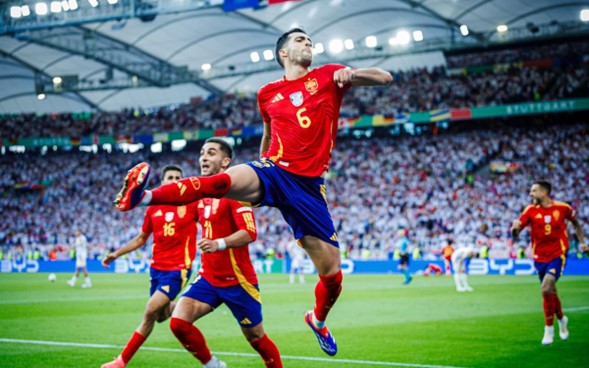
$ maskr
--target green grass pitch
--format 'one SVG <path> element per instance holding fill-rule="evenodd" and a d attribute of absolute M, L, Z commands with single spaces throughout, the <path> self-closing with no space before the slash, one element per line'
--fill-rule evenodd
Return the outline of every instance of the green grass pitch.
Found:
<path fill-rule="evenodd" d="M 279 347 L 286 367 L 300 368 L 313 367 L 489 367 L 589 367 L 589 277 L 563 277 L 558 284 L 561 300 L 569 319 L 570 339 L 564 343 L 556 335 L 554 345 L 545 347 L 540 344 L 544 323 L 537 277 L 491 276 L 468 277 L 474 293 L 455 293 L 452 279 L 444 277 L 415 277 L 412 285 L 404 286 L 400 275 L 349 275 L 344 278 L 344 290 L 327 322 L 339 345 L 339 353 L 332 359 L 320 350 L 313 334 L 303 322 L 303 313 L 313 305 L 313 292 L 316 276 L 307 275 L 307 284 L 288 285 L 288 275 L 260 275 L 266 331 Z M 56 282 L 50 284 L 46 274 L 0 274 L 0 367 L 98 367 L 118 354 L 139 323 L 148 294 L 148 276 L 144 274 L 92 274 L 93 288 L 87 289 L 65 285 L 70 274 L 58 274 Z M 261 360 L 245 340 L 236 322 L 225 307 L 196 322 L 206 336 L 210 348 L 232 368 L 264 367 Z M 193 367 L 200 366 L 178 343 L 165 322 L 158 325 L 128 367 Z"/>

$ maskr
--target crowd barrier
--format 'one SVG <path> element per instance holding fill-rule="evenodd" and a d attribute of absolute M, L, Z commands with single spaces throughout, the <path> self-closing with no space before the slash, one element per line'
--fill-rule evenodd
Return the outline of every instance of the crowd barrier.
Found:
<path fill-rule="evenodd" d="M 472 275 L 535 275 L 535 271 L 533 259 L 472 259 L 468 267 L 468 273 Z M 57 273 L 72 273 L 75 268 L 75 260 L 61 261 L 31 260 L 25 259 L 21 260 L 6 260 L 0 261 L 0 273 L 34 273 L 38 272 Z M 346 274 L 385 274 L 398 273 L 398 260 L 362 260 L 342 259 L 342 272 Z M 88 261 L 87 265 L 89 273 L 146 273 L 149 268 L 149 262 L 145 260 L 118 259 L 108 268 L 103 267 L 99 261 L 95 260 Z M 290 260 L 273 259 L 253 260 L 254 267 L 257 273 L 285 273 L 290 271 Z M 589 275 L 589 259 L 585 258 L 581 259 L 571 258 L 567 260 L 564 272 L 565 275 Z M 411 273 L 417 273 L 424 270 L 431 263 L 444 267 L 443 261 L 412 260 L 409 267 Z M 304 265 L 304 273 L 311 274 L 316 272 L 311 260 L 305 260 Z M 199 265 L 195 262 L 194 269 L 198 269 Z"/>

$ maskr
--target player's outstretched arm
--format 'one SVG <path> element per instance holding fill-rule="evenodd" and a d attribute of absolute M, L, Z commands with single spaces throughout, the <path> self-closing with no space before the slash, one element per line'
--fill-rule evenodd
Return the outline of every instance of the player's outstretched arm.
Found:
<path fill-rule="evenodd" d="M 584 234 L 583 231 L 582 226 L 580 222 L 576 217 L 572 222 L 578 239 L 579 241 L 579 245 L 582 252 L 586 252 L 589 251 L 589 248 L 585 242 Z"/>
<path fill-rule="evenodd" d="M 111 263 L 115 260 L 121 256 L 131 252 L 139 248 L 145 244 L 150 234 L 145 233 L 141 231 L 136 237 L 131 240 L 123 247 L 116 251 L 105 256 L 101 263 L 104 267 L 108 268 L 110 263 Z"/>
<path fill-rule="evenodd" d="M 244 230 L 239 230 L 224 238 L 217 239 L 213 240 L 204 238 L 200 239 L 197 243 L 197 245 L 202 252 L 207 253 L 211 253 L 228 248 L 233 248 L 241 246 L 248 244 L 254 240 L 248 231 Z"/>
<path fill-rule="evenodd" d="M 355 86 L 364 86 L 387 85 L 393 82 L 392 74 L 380 68 L 361 68 L 357 69 L 349 67 L 337 70 L 334 74 L 334 82 L 337 83 L 340 88 L 349 83 Z"/>
<path fill-rule="evenodd" d="M 518 220 L 514 220 L 511 227 L 511 234 L 513 238 L 513 239 L 517 239 L 522 229 L 521 226 L 521 222 Z"/>

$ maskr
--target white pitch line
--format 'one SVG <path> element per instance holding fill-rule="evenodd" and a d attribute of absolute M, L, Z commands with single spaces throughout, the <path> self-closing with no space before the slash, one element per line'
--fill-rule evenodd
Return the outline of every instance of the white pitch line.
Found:
<path fill-rule="evenodd" d="M 577 307 L 563 308 L 563 311 L 568 312 L 573 312 L 580 311 L 589 310 L 589 306 L 581 306 Z"/>
<path fill-rule="evenodd" d="M 306 361 L 317 361 L 326 363 L 343 364 L 368 365 L 399 367 L 422 368 L 465 368 L 463 367 L 404 363 L 345 359 L 336 359 L 312 357 L 296 356 L 282 355 L 283 359 Z M 82 343 L 66 342 L 46 341 L 0 338 L 0 343 L 17 343 L 43 345 L 58 346 L 92 348 L 107 349 L 122 349 L 124 346 L 113 345 L 109 344 L 96 344 Z M 170 352 L 177 353 L 186 353 L 186 350 L 177 348 L 141 347 L 141 350 Z M 259 357 L 258 354 L 250 353 L 222 352 L 213 352 L 217 355 L 248 357 Z"/>

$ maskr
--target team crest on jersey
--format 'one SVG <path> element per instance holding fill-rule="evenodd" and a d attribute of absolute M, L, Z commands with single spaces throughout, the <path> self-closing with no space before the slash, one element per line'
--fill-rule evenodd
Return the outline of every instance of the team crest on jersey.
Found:
<path fill-rule="evenodd" d="M 204 215 L 205 219 L 208 219 L 210 217 L 211 211 L 211 207 L 210 205 L 206 205 L 204 209 Z"/>
<path fill-rule="evenodd" d="M 559 221 L 558 220 L 560 216 L 560 212 L 558 210 L 554 210 L 552 216 L 554 217 L 555 221 Z"/>
<path fill-rule="evenodd" d="M 306 89 L 311 95 L 315 94 L 318 90 L 318 83 L 316 78 L 314 78 L 309 80 L 304 83 Z"/>
<path fill-rule="evenodd" d="M 290 95 L 290 99 L 292 103 L 295 107 L 298 107 L 302 105 L 303 101 L 303 96 L 302 92 L 298 91 Z"/>
<path fill-rule="evenodd" d="M 172 212 L 166 212 L 165 215 L 165 221 L 167 222 L 171 222 L 174 218 L 174 213 Z"/>
<path fill-rule="evenodd" d="M 546 224 L 550 224 L 551 222 L 552 217 L 549 215 L 545 215 L 544 218 L 544 220 Z"/>

